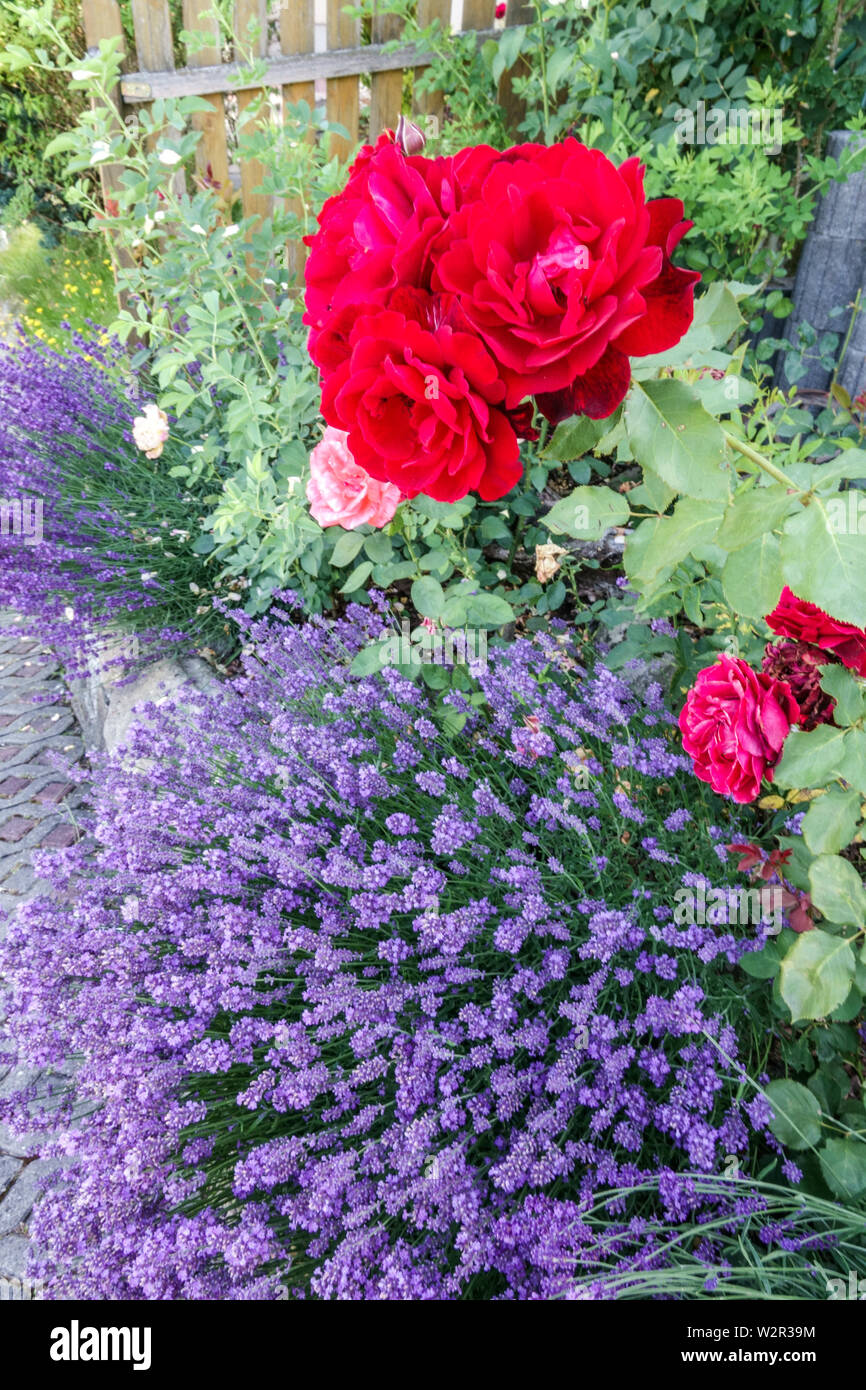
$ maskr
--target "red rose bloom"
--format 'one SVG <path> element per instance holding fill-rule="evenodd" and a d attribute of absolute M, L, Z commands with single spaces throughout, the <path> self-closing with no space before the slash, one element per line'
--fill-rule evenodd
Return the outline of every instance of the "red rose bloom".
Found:
<path fill-rule="evenodd" d="M 724 655 L 714 665 L 700 672 L 679 717 L 685 751 L 693 760 L 695 774 L 718 792 L 740 803 L 752 802 L 758 796 L 763 776 L 777 762 L 791 725 L 798 721 L 800 710 L 787 683 L 753 671 L 744 661 Z"/>
<path fill-rule="evenodd" d="M 484 174 L 498 154 L 488 146 L 475 146 L 454 156 L 435 159 L 406 155 L 389 130 L 381 135 L 375 147 L 364 146 L 352 166 L 346 188 L 326 201 L 319 216 L 319 232 L 303 239 L 310 250 L 305 269 L 306 286 L 304 323 L 310 326 L 309 348 L 312 358 L 325 374 L 334 368 L 334 339 L 320 347 L 320 334 L 333 331 L 331 317 L 350 318 L 365 304 L 383 304 L 397 285 L 430 288 L 434 245 L 443 232 L 448 216 L 463 198 L 477 196 Z"/>
<path fill-rule="evenodd" d="M 477 336 L 461 331 L 453 307 L 412 291 L 397 290 L 387 307 L 359 314 L 347 339 L 348 357 L 323 383 L 322 412 L 327 422 L 348 432 L 348 446 L 357 464 L 377 480 L 393 482 L 409 498 L 422 492 L 438 501 L 453 502 L 475 489 L 485 501 L 501 497 L 517 483 L 522 471 L 515 429 L 502 407 L 504 389 L 495 363 Z"/>
<path fill-rule="evenodd" d="M 692 224 L 683 220 L 683 204 L 677 199 L 644 200 L 642 164 L 634 157 L 617 168 L 605 155 L 570 138 L 551 148 L 528 144 L 510 149 L 490 166 L 479 197 L 467 197 L 449 221 L 447 242 L 436 259 L 433 287 L 458 295 L 463 312 L 496 357 L 506 388 L 506 406 L 515 406 L 528 394 L 540 393 L 539 405 L 550 418 L 561 418 L 577 409 L 597 419 L 610 415 L 626 394 L 630 378 L 628 355 L 659 352 L 677 343 L 692 322 L 694 284 L 699 274 L 672 266 L 669 255 Z"/>
<path fill-rule="evenodd" d="M 832 653 L 845 665 L 861 676 L 866 677 L 866 631 L 832 617 L 815 605 L 800 599 L 786 586 L 783 590 L 776 608 L 765 619 L 772 630 L 780 635 L 811 644 Z"/>

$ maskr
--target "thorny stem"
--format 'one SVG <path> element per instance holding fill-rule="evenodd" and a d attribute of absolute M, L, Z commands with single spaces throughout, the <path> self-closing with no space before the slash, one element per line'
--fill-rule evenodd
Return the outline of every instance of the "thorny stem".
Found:
<path fill-rule="evenodd" d="M 792 485 L 792 481 L 784 472 L 745 442 L 723 430 L 723 436 L 726 444 L 750 460 L 778 482 L 783 484 L 790 490 L 801 494 L 801 490 Z"/>

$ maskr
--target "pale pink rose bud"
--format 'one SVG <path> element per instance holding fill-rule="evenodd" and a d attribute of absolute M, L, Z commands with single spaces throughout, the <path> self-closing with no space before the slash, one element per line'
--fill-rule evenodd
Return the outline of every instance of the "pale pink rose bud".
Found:
<path fill-rule="evenodd" d="M 155 403 L 150 403 L 144 407 L 144 413 L 133 420 L 133 438 L 138 448 L 144 452 L 147 458 L 152 459 L 160 458 L 164 445 L 169 436 L 169 428 L 167 416 Z"/>
<path fill-rule="evenodd" d="M 426 138 L 420 128 L 401 113 L 395 132 L 395 139 L 407 156 L 417 155 L 422 152 L 426 144 Z"/>
<path fill-rule="evenodd" d="M 366 523 L 379 529 L 391 521 L 402 498 L 400 490 L 394 484 L 375 480 L 355 462 L 348 448 L 347 433 L 328 426 L 322 440 L 310 454 L 310 478 L 307 484 L 307 493 L 312 516 L 323 527 L 339 525 L 348 530 L 356 529 Z"/>

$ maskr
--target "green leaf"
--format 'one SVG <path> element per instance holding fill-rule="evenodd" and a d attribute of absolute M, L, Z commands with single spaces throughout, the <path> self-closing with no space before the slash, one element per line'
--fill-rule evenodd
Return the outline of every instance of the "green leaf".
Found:
<path fill-rule="evenodd" d="M 823 489 L 827 483 L 850 478 L 866 478 L 866 451 L 857 448 L 843 451 L 838 457 L 821 466 L 820 473 L 819 488 Z M 860 512 L 859 504 L 861 500 L 857 490 L 853 490 L 854 504 L 853 511 L 859 522 Z M 840 498 L 847 504 L 850 493 L 840 494 Z"/>
<path fill-rule="evenodd" d="M 603 486 L 580 486 L 566 497 L 561 498 L 541 520 L 545 526 L 555 534 L 562 534 L 581 539 L 599 539 L 612 527 L 625 525 L 631 513 L 625 496 Z"/>
<path fill-rule="evenodd" d="M 676 491 L 668 487 L 660 477 L 651 471 L 644 472 L 642 483 L 636 488 L 631 489 L 628 495 L 629 506 L 645 507 L 650 510 L 661 514 L 665 512 L 676 495 Z"/>
<path fill-rule="evenodd" d="M 822 689 L 836 700 L 836 708 L 833 716 L 836 723 L 849 726 L 862 718 L 866 709 L 866 690 L 850 671 L 841 665 L 832 665 L 824 670 L 820 681 Z"/>
<path fill-rule="evenodd" d="M 818 1155 L 824 1177 L 832 1192 L 842 1200 L 853 1201 L 866 1191 L 866 1143 L 861 1139 L 850 1136 L 842 1139 L 828 1139 Z"/>
<path fill-rule="evenodd" d="M 861 796 L 858 792 L 834 787 L 824 795 L 811 802 L 802 824 L 802 832 L 807 845 L 813 854 L 836 854 L 851 843 L 860 817 Z"/>
<path fill-rule="evenodd" d="M 727 498 L 730 492 L 731 470 L 725 463 L 725 448 L 722 430 L 685 383 L 674 378 L 635 382 L 625 404 L 624 417 L 630 445 L 638 462 L 657 473 L 669 486 L 691 497 L 707 500 Z"/>
<path fill-rule="evenodd" d="M 744 972 L 754 978 L 763 979 L 773 978 L 779 971 L 781 964 L 781 958 L 775 941 L 771 939 L 767 941 L 763 948 L 758 951 L 749 951 L 740 958 L 739 963 Z"/>
<path fill-rule="evenodd" d="M 418 612 L 424 617 L 433 619 L 441 616 L 445 603 L 445 596 L 441 584 L 431 576 L 425 576 L 414 581 L 411 588 L 411 596 L 413 604 Z"/>
<path fill-rule="evenodd" d="M 511 534 L 505 521 L 499 516 L 494 513 L 485 517 L 481 524 L 480 530 L 482 539 L 486 542 L 498 540 L 510 541 Z"/>
<path fill-rule="evenodd" d="M 560 423 L 556 428 L 549 442 L 543 452 L 541 457 L 563 462 L 567 462 L 578 459 L 593 448 L 608 430 L 610 423 L 606 420 L 591 420 L 585 416 L 574 416 Z"/>
<path fill-rule="evenodd" d="M 761 618 L 775 606 L 782 586 L 779 539 L 771 530 L 729 555 L 721 571 L 721 581 L 725 596 L 730 606 L 743 617 L 756 620 Z"/>
<path fill-rule="evenodd" d="M 861 878 L 852 864 L 837 854 L 820 854 L 810 866 L 809 877 L 812 902 L 830 922 L 860 926 L 866 918 L 866 895 Z"/>
<path fill-rule="evenodd" d="M 786 788 L 818 788 L 823 787 L 840 775 L 840 767 L 844 760 L 845 731 L 828 725 L 819 725 L 816 729 L 806 732 L 794 728 L 788 735 L 784 743 L 782 756 L 773 773 L 773 779 L 780 786 Z"/>
<path fill-rule="evenodd" d="M 366 645 L 354 657 L 350 667 L 351 674 L 358 676 L 368 676 L 376 673 L 382 669 L 383 662 L 389 649 L 389 639 Z"/>
<path fill-rule="evenodd" d="M 784 581 L 799 598 L 817 605 L 833 617 L 866 628 L 866 536 L 835 531 L 823 499 L 815 496 L 808 507 L 799 509 L 786 523 L 781 544 L 782 569 Z"/>
<path fill-rule="evenodd" d="M 681 499 L 676 505 L 671 516 L 662 518 L 656 523 L 656 518 L 649 519 L 653 529 L 651 538 L 643 550 L 639 570 L 635 577 L 644 582 L 649 581 L 661 570 L 671 570 L 699 547 L 710 542 L 715 535 L 723 515 L 723 508 L 720 502 L 700 501 L 689 497 Z"/>
<path fill-rule="evenodd" d="M 466 601 L 466 616 L 464 621 L 473 626 L 498 628 L 514 620 L 515 615 L 512 607 L 505 599 L 494 594 L 483 593 L 469 596 Z"/>
<path fill-rule="evenodd" d="M 333 566 L 338 568 L 347 566 L 353 561 L 363 547 L 364 537 L 356 532 L 347 531 L 339 535 L 334 546 L 330 561 Z"/>
<path fill-rule="evenodd" d="M 730 552 L 742 549 L 767 533 L 777 529 L 791 510 L 797 499 L 791 497 L 787 488 L 780 484 L 766 487 L 754 487 L 734 499 L 727 509 L 717 537 L 717 545 Z"/>
<path fill-rule="evenodd" d="M 393 556 L 394 547 L 390 537 L 381 532 L 377 532 L 365 538 L 364 543 L 364 551 L 368 558 L 376 564 L 387 564 Z"/>
<path fill-rule="evenodd" d="M 855 958 L 850 946 L 845 940 L 816 928 L 801 934 L 782 962 L 780 974 L 780 992 L 791 1013 L 792 1020 L 824 1018 L 847 999 L 855 969 Z"/>
<path fill-rule="evenodd" d="M 345 582 L 337 592 L 344 594 L 350 594 L 362 588 L 372 572 L 373 566 L 369 561 L 364 561 L 353 570 Z"/>
<path fill-rule="evenodd" d="M 775 1114 L 769 1126 L 778 1140 L 789 1149 L 800 1150 L 812 1148 L 821 1138 L 821 1109 L 817 1099 L 806 1087 L 797 1082 L 789 1080 L 777 1080 L 769 1083 L 764 1090 Z"/>

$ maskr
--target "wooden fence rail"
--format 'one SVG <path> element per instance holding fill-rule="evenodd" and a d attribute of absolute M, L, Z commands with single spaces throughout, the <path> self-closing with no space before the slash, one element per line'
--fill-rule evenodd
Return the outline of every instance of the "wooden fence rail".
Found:
<path fill-rule="evenodd" d="M 388 44 L 399 39 L 403 22 L 389 13 L 373 14 L 369 43 L 362 44 L 360 22 L 345 13 L 346 0 L 327 0 L 326 52 L 315 52 L 314 0 L 283 0 L 278 25 L 279 56 L 268 50 L 268 0 L 235 0 L 233 61 L 223 61 L 225 45 L 211 10 L 212 0 L 183 0 L 183 28 L 208 35 L 210 42 L 202 48 L 185 52 L 185 66 L 177 68 L 169 0 L 131 0 L 136 64 L 126 54 L 115 97 L 119 121 L 136 109 L 159 99 L 194 95 L 204 98 L 212 109 L 196 114 L 192 121 L 201 134 L 197 152 L 198 174 L 207 174 L 227 201 L 233 196 L 232 170 L 239 185 L 244 217 L 268 216 L 272 200 L 258 190 L 265 172 L 256 159 L 235 160 L 230 140 L 225 98 L 229 97 L 239 127 L 244 126 L 245 114 L 264 88 L 279 91 L 285 103 L 294 105 L 302 100 L 314 107 L 317 82 L 324 82 L 327 119 L 347 129 L 348 139 L 332 134 L 329 149 L 345 159 L 359 142 L 363 112 L 366 116 L 365 136 L 373 142 L 383 129 L 395 127 L 403 105 L 405 73 L 421 74 L 433 56 L 407 44 L 392 50 Z M 94 50 L 102 38 L 125 38 L 119 0 L 81 0 L 87 47 Z M 479 42 L 499 34 L 493 27 L 494 0 L 463 0 L 463 31 L 475 33 Z M 437 19 L 448 28 L 452 0 L 417 0 L 417 20 L 424 26 Z M 264 78 L 242 75 L 252 21 L 259 26 L 255 56 L 266 63 Z M 441 115 L 443 94 L 432 92 L 412 96 L 413 115 Z M 121 172 L 114 166 L 101 166 L 103 197 L 110 197 Z M 526 21 L 526 7 L 522 0 L 509 0 L 506 24 Z M 499 97 L 518 115 L 509 85 L 503 80 Z M 301 248 L 289 248 L 290 266 L 297 271 L 302 263 Z M 256 119 L 279 119 L 279 115 L 264 108 Z M 368 94 L 362 105 L 362 80 Z"/>

